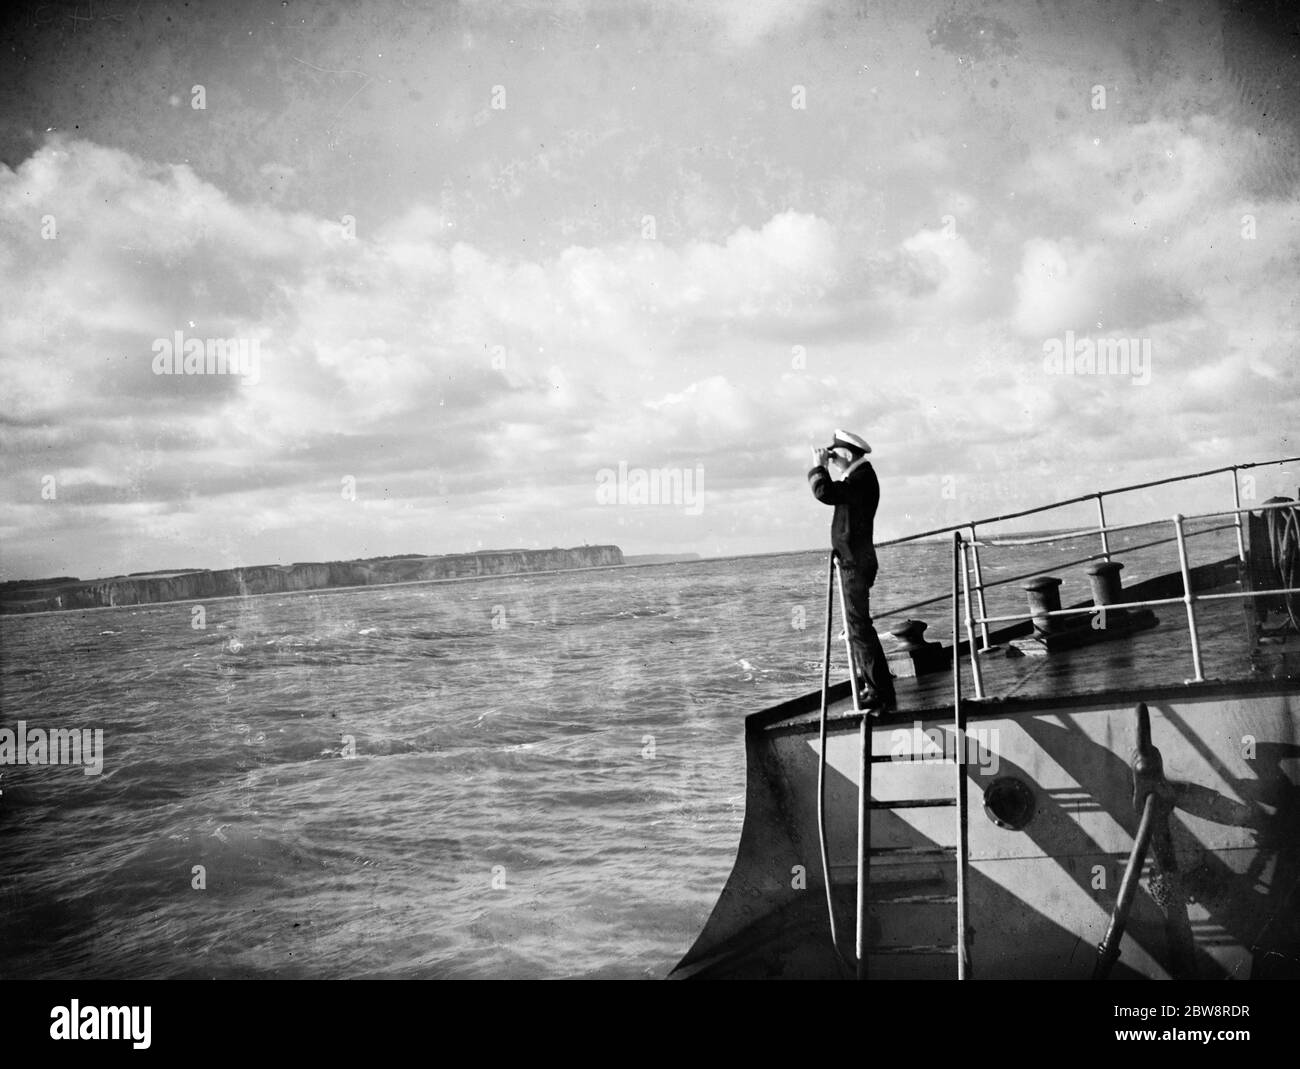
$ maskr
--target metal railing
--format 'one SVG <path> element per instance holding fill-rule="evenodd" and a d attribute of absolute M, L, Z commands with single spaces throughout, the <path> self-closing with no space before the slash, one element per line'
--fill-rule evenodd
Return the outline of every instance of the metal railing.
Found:
<path fill-rule="evenodd" d="M 1176 597 L 1117 602 L 1113 607 L 1116 611 L 1182 604 L 1185 609 L 1189 634 L 1194 674 L 1187 682 L 1205 682 L 1196 608 L 1197 602 L 1236 599 L 1247 599 L 1300 593 L 1300 588 L 1290 587 L 1198 594 L 1193 590 L 1187 546 L 1187 538 L 1237 527 L 1240 559 L 1244 560 L 1244 539 L 1242 533 L 1242 516 L 1248 513 L 1300 508 L 1300 503 L 1289 501 L 1271 505 L 1260 505 L 1250 509 L 1238 508 L 1189 516 L 1175 514 L 1172 518 L 1174 536 L 1147 545 L 1177 543 L 1183 594 Z M 961 557 L 961 590 L 972 673 L 977 699 L 985 697 L 973 625 L 979 624 L 987 642 L 987 625 L 993 623 L 1018 623 L 1028 619 L 1037 620 L 1096 614 L 1112 606 L 1094 604 L 1073 608 L 1026 612 L 1009 615 L 989 616 L 982 610 L 977 614 L 972 612 L 970 576 L 978 574 L 967 563 L 967 549 L 973 556 L 977 547 L 963 538 Z M 1212 519 L 1232 515 L 1235 522 L 1189 533 L 1183 528 L 1186 521 Z M 1057 563 L 1050 567 L 1014 578 L 1024 578 L 1060 569 L 1062 565 Z M 1107 527 L 1103 524 L 1099 529 L 1103 538 L 1122 527 Z M 954 657 L 958 646 L 958 636 L 953 634 Z"/>
<path fill-rule="evenodd" d="M 1248 512 L 1300 507 L 1296 502 L 1260 506 L 1255 510 L 1241 509 L 1236 472 L 1247 468 L 1292 462 L 1299 457 L 1230 467 L 1101 492 L 1003 516 L 977 520 L 882 543 L 894 545 L 944 533 L 953 534 L 953 580 L 951 594 L 914 602 L 879 615 L 890 616 L 951 598 L 952 644 L 953 728 L 958 757 L 956 771 L 957 843 L 956 849 L 957 979 L 970 977 L 970 946 L 967 926 L 968 802 L 965 776 L 966 718 L 962 695 L 959 620 L 963 615 L 976 700 L 986 696 L 974 628 L 978 623 L 985 651 L 989 648 L 988 624 L 1097 614 L 1106 604 L 1001 616 L 988 616 L 984 594 L 986 589 L 1100 559 L 1110 561 L 1110 534 L 1164 521 L 1107 526 L 1103 498 L 1135 490 L 1232 471 L 1234 487 L 1234 509 L 1192 516 L 1173 515 L 1174 536 L 1126 548 L 1132 550 L 1177 542 L 1183 596 L 1118 602 L 1114 608 L 1125 610 L 1183 603 L 1186 611 L 1196 683 L 1204 680 L 1196 606 L 1202 600 L 1300 594 L 1300 587 L 1197 595 L 1193 588 L 1186 540 L 1236 527 L 1239 561 L 1246 562 L 1242 515 Z M 979 562 L 977 527 L 1062 507 L 1096 498 L 1101 553 L 985 584 Z M 842 577 L 833 552 L 829 566 L 821 701 L 817 820 L 832 942 L 842 962 L 835 919 L 825 820 L 825 783 L 830 662 L 836 579 L 850 671 L 850 691 L 860 730 L 857 862 L 856 975 L 861 980 L 867 976 L 867 917 L 870 841 L 871 728 L 859 702 Z M 1211 519 L 1232 515 L 1233 522 L 1188 533 L 1185 521 Z M 1033 541 L 1048 542 L 1080 537 L 1078 532 Z M 1126 887 L 1134 882 L 1126 872 Z M 1142 825 L 1150 825 L 1145 811 Z M 980 609 L 975 612 L 973 593 Z"/>
<path fill-rule="evenodd" d="M 989 648 L 988 624 L 1095 614 L 1108 608 L 1105 604 L 989 617 L 984 594 L 986 589 L 1100 559 L 1110 561 L 1109 534 L 1151 526 L 1158 521 L 1121 525 L 1106 525 L 1104 497 L 1225 472 L 1233 472 L 1234 509 L 1195 516 L 1173 515 L 1174 536 L 1125 548 L 1134 550 L 1177 542 L 1183 597 L 1118 602 L 1114 608 L 1126 610 L 1181 603 L 1185 604 L 1196 683 L 1204 680 L 1196 608 L 1198 600 L 1300 594 L 1300 587 L 1197 595 L 1193 589 L 1187 546 L 1188 538 L 1236 528 L 1239 560 L 1246 562 L 1242 515 L 1248 512 L 1300 507 L 1294 502 L 1258 506 L 1257 510 L 1242 509 L 1236 472 L 1249 468 L 1300 460 L 1296 458 L 1240 465 L 1100 492 L 1010 514 L 963 523 L 881 543 L 883 547 L 948 533 L 953 534 L 953 582 L 951 594 L 917 601 L 882 613 L 877 618 L 894 615 L 951 598 L 954 736 L 959 757 L 956 763 L 957 845 L 956 849 L 957 971 L 959 980 L 970 976 L 970 951 L 967 924 L 968 803 L 965 778 L 966 718 L 962 697 L 959 621 L 963 615 L 976 700 L 986 696 L 974 628 L 978 623 L 985 651 Z M 978 527 L 1064 507 L 1093 498 L 1097 504 L 1101 553 L 985 584 L 980 567 Z M 853 708 L 859 719 L 859 751 L 856 930 L 856 977 L 867 978 L 867 915 L 870 839 L 871 728 L 859 702 L 843 583 L 834 552 L 829 563 L 821 700 L 817 823 L 832 943 L 842 962 L 835 917 L 825 818 L 825 787 L 829 677 L 836 581 L 844 624 Z M 1233 522 L 1188 533 L 1185 521 L 1211 519 L 1232 515 Z M 1033 541 L 1048 542 L 1080 537 L 1079 531 Z"/>
<path fill-rule="evenodd" d="M 1247 510 L 1242 509 L 1238 472 L 1300 461 L 1300 455 L 1272 460 L 1236 464 L 1183 475 L 1168 477 L 1085 494 L 1040 506 L 945 526 L 877 543 L 877 548 L 898 545 L 955 532 L 970 531 L 971 590 L 979 609 L 981 648 L 986 651 L 990 649 L 986 599 L 986 588 L 1017 580 L 1001 579 L 989 584 L 984 583 L 979 553 L 978 528 L 1051 511 L 1095 500 L 1098 518 L 1097 526 L 1077 530 L 1067 534 L 1050 536 L 1034 543 L 1065 540 L 1094 535 L 1099 536 L 1101 551 L 1077 563 L 1111 559 L 1109 533 L 1151 525 L 1151 522 L 1112 526 L 1105 524 L 1105 499 L 1155 487 L 1231 473 L 1233 486 L 1233 509 L 1220 515 L 1234 514 L 1235 521 L 1221 528 L 1235 527 L 1239 560 L 1245 561 L 1245 546 L 1241 515 Z M 883 619 L 945 601 L 949 595 L 943 594 L 876 613 L 875 619 Z M 1136 550 L 1173 542 L 1172 538 L 1127 549 Z M 1047 573 L 1048 569 L 1017 578 Z M 1190 536 L 1207 533 L 1198 531 Z"/>
<path fill-rule="evenodd" d="M 954 532 L 952 619 L 954 640 L 952 667 L 954 733 L 955 753 L 959 756 L 955 762 L 957 816 L 956 887 L 957 980 L 967 980 L 970 974 L 970 945 L 967 916 L 968 908 L 969 818 L 965 763 L 968 752 L 966 740 L 966 719 L 962 701 L 960 662 L 957 649 L 958 609 L 957 593 L 959 572 L 965 587 L 966 563 L 965 544 L 959 532 Z"/>

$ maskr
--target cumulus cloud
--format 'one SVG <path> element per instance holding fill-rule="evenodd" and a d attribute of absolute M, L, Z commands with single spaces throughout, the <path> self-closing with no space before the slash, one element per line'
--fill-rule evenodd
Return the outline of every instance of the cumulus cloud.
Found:
<path fill-rule="evenodd" d="M 684 370 L 655 386 L 628 377 L 628 368 L 664 357 L 661 338 L 698 321 L 757 322 L 783 303 L 815 301 L 836 286 L 843 257 L 830 224 L 809 214 L 783 213 L 716 243 L 692 241 L 675 248 L 652 240 L 569 248 L 544 261 L 495 254 L 454 239 L 445 217 L 418 205 L 367 237 L 333 220 L 233 201 L 184 166 L 159 166 L 89 142 L 58 139 L 0 179 L 4 290 L 26 314 L 4 318 L 0 380 L 6 399 L 7 495 L 24 523 L 36 523 L 38 471 L 57 471 L 66 504 L 92 512 L 118 507 L 113 522 L 144 540 L 194 537 L 220 513 L 260 516 L 254 532 L 327 514 L 342 476 L 359 478 L 386 500 L 419 499 L 433 482 L 467 500 L 500 488 L 499 472 L 577 486 L 611 446 L 652 457 L 679 451 L 682 436 L 700 450 L 733 442 L 713 436 L 724 425 L 739 439 L 756 432 L 775 407 L 750 403 L 763 386 Z M 155 344 L 178 333 L 187 338 L 246 339 L 259 345 L 261 373 L 254 384 L 229 376 L 160 376 L 154 372 Z M 45 216 L 57 226 L 51 239 L 40 234 Z"/>
<path fill-rule="evenodd" d="M 1203 118 L 1112 131 L 1103 152 L 1086 137 L 1044 143 L 1006 175 L 1021 195 L 1001 206 L 944 176 L 926 218 L 889 240 L 814 212 L 783 207 L 713 239 L 651 240 L 628 234 L 532 254 L 463 240 L 441 204 L 418 198 L 369 226 L 234 198 L 184 165 L 164 165 L 90 142 L 56 138 L 14 170 L 0 170 L 0 384 L 9 560 L 38 559 L 53 536 L 82 546 L 99 529 L 100 559 L 135 568 L 143 555 L 173 564 L 304 557 L 303 530 L 318 532 L 318 544 L 379 552 L 465 548 L 480 541 L 516 542 L 519 528 L 574 531 L 578 540 L 617 538 L 620 530 L 591 494 L 594 472 L 611 463 L 705 465 L 719 511 L 662 520 L 679 541 L 736 529 L 741 517 L 794 502 L 807 449 L 836 425 L 854 426 L 915 473 L 986 467 L 1017 437 L 1033 437 L 1040 455 L 1066 455 L 1077 441 L 1105 441 L 1125 426 L 1169 458 L 1232 435 L 1235 416 L 1219 402 L 1229 392 L 1256 413 L 1255 427 L 1285 427 L 1296 395 L 1297 310 L 1288 287 L 1300 264 L 1300 215 L 1295 198 L 1252 199 L 1237 192 L 1231 127 Z M 1048 374 L 1042 343 L 1067 331 L 1146 338 L 1153 352 L 1151 386 Z M 156 376 L 152 345 L 173 335 L 258 342 L 260 378 Z M 59 477 L 59 511 L 44 508 L 38 491 L 43 474 Z M 358 480 L 358 507 L 342 509 L 342 479 Z M 292 169 L 271 163 L 263 177 L 289 183 Z M 637 531 L 652 539 L 656 518 L 639 517 Z"/>

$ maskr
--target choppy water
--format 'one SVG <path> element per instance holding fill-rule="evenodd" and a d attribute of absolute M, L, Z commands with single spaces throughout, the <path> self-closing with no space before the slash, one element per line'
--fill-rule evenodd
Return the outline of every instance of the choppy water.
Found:
<path fill-rule="evenodd" d="M 0 619 L 0 726 L 103 728 L 105 768 L 97 777 L 72 767 L 3 767 L 0 788 L 0 976 L 64 978 L 297 977 L 658 977 L 666 974 L 697 936 L 730 870 L 744 812 L 743 716 L 819 686 L 825 555 L 808 554 L 206 602 L 206 628 L 193 629 L 190 603 Z M 876 606 L 942 593 L 951 580 L 951 549 L 940 544 L 884 550 Z M 1069 549 L 1023 548 L 986 561 L 986 575 L 1022 571 Z M 944 603 L 920 614 L 942 638 L 950 608 Z M 1081 577 L 1062 600 L 1087 596 Z M 992 610 L 1020 604 L 1018 587 Z M 194 866 L 204 867 L 206 888 L 194 889 Z M 1131 565 L 1126 581 L 1154 573 Z"/>

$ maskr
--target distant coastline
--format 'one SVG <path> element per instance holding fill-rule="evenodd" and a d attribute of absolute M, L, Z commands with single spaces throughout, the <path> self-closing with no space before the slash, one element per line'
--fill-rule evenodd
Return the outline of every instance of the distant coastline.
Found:
<path fill-rule="evenodd" d="M 629 566 L 652 564 L 661 564 L 691 562 L 699 561 L 702 559 L 699 553 L 681 553 L 677 554 L 652 554 L 626 555 L 623 562 Z"/>
<path fill-rule="evenodd" d="M 89 580 L 72 577 L 10 581 L 0 584 L 0 614 L 18 614 L 152 604 L 202 599 L 517 574 L 625 565 L 621 549 L 613 544 L 542 550 L 500 550 L 431 556 L 412 555 L 337 562 L 266 565 L 219 570 L 171 570 Z"/>

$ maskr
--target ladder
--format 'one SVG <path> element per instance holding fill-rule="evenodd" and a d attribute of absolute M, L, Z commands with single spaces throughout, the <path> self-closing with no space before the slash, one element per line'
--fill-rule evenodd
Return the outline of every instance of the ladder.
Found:
<path fill-rule="evenodd" d="M 954 752 L 955 780 L 953 794 L 880 800 L 872 798 L 872 765 L 894 761 L 891 754 L 872 754 L 871 718 L 862 710 L 848 625 L 845 592 L 837 554 L 830 553 L 823 674 L 817 816 L 831 936 L 838 956 L 839 948 L 825 827 L 826 722 L 834 594 L 837 585 L 850 673 L 850 689 L 854 713 L 859 722 L 859 781 L 856 865 L 855 975 L 858 980 L 867 980 L 871 956 L 955 955 L 957 979 L 970 978 L 966 891 L 968 816 L 965 775 L 966 744 L 965 717 L 961 699 L 960 659 L 958 655 L 958 584 L 965 579 L 966 549 L 959 532 L 954 532 L 953 644 Z M 955 893 L 915 891 L 915 881 L 891 881 L 891 888 L 875 892 L 874 903 L 916 912 L 931 907 L 956 907 L 956 942 L 917 942 L 870 945 L 871 859 L 913 862 L 932 860 L 943 868 L 955 865 Z M 956 810 L 956 846 L 871 846 L 871 813 L 881 810 L 896 811 L 950 807 Z M 964 581 L 960 584 L 968 600 L 969 592 Z"/>

